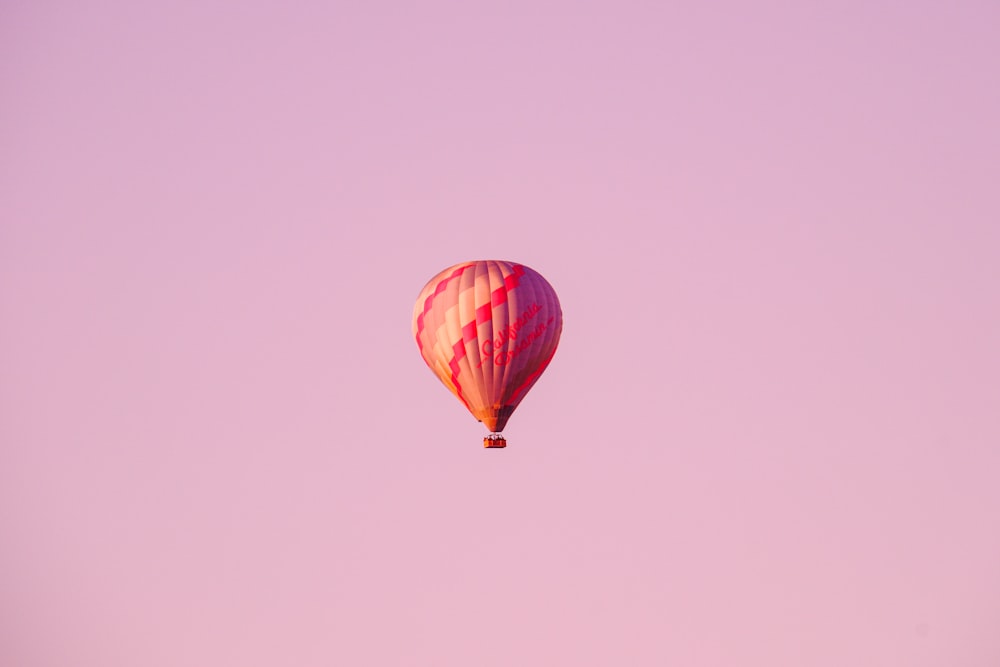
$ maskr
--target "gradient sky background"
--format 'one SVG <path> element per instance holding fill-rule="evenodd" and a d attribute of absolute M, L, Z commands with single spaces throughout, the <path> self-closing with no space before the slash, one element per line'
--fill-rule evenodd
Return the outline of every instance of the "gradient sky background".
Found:
<path fill-rule="evenodd" d="M 992 667 L 1000 664 L 1000 12 L 997 2 L 212 2 L 62 2 L 6 0 L 0 12 L 0 663 L 18 667 L 658 665 Z M 508 449 L 484 451 L 481 427 L 424 367 L 409 330 L 414 298 L 430 276 L 459 260 L 514 259 L 539 270 L 559 291 L 566 320 L 560 352 L 507 427 Z"/>

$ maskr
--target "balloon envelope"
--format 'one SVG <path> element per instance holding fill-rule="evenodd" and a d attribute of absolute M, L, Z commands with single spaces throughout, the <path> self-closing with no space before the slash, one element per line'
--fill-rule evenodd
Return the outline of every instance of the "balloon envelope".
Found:
<path fill-rule="evenodd" d="M 495 433 L 502 431 L 508 419 L 551 361 L 562 331 L 562 312 L 555 291 L 540 274 L 526 266 L 508 261 L 485 260 L 462 263 L 444 270 L 429 281 L 417 298 L 413 319 L 413 332 L 422 357 L 433 372 L 475 417 Z"/>

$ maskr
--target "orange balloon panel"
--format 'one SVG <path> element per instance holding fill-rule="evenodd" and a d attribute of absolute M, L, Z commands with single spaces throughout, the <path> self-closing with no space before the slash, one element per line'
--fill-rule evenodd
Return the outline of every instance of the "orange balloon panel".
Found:
<path fill-rule="evenodd" d="M 512 262 L 488 260 L 463 263 L 446 269 L 430 280 L 419 295 L 414 309 L 413 332 L 424 361 L 451 392 L 456 395 L 475 417 L 495 433 L 501 432 L 510 416 L 550 362 L 556 350 L 562 329 L 562 313 L 556 293 L 546 280 L 534 270 Z"/>

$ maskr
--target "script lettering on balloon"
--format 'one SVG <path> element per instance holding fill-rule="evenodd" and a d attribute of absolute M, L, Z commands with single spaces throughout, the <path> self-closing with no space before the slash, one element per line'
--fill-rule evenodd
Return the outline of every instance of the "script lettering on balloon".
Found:
<path fill-rule="evenodd" d="M 496 332 L 494 339 L 484 341 L 481 346 L 482 360 L 477 367 L 481 367 L 486 360 L 492 358 L 495 366 L 503 366 L 508 364 L 520 354 L 529 348 L 533 342 L 539 339 L 554 321 L 555 317 L 551 316 L 545 321 L 540 321 L 537 317 L 543 307 L 536 303 L 531 303 L 508 327 Z"/>

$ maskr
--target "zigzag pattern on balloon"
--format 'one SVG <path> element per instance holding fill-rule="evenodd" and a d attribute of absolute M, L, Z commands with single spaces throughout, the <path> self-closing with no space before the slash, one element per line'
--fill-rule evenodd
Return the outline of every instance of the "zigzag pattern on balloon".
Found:
<path fill-rule="evenodd" d="M 522 264 L 489 260 L 459 264 L 439 273 L 422 289 L 414 310 L 414 336 L 424 361 L 475 417 L 494 431 L 501 430 L 517 405 L 552 359 L 561 333 L 562 313 L 554 289 L 536 272 Z"/>

